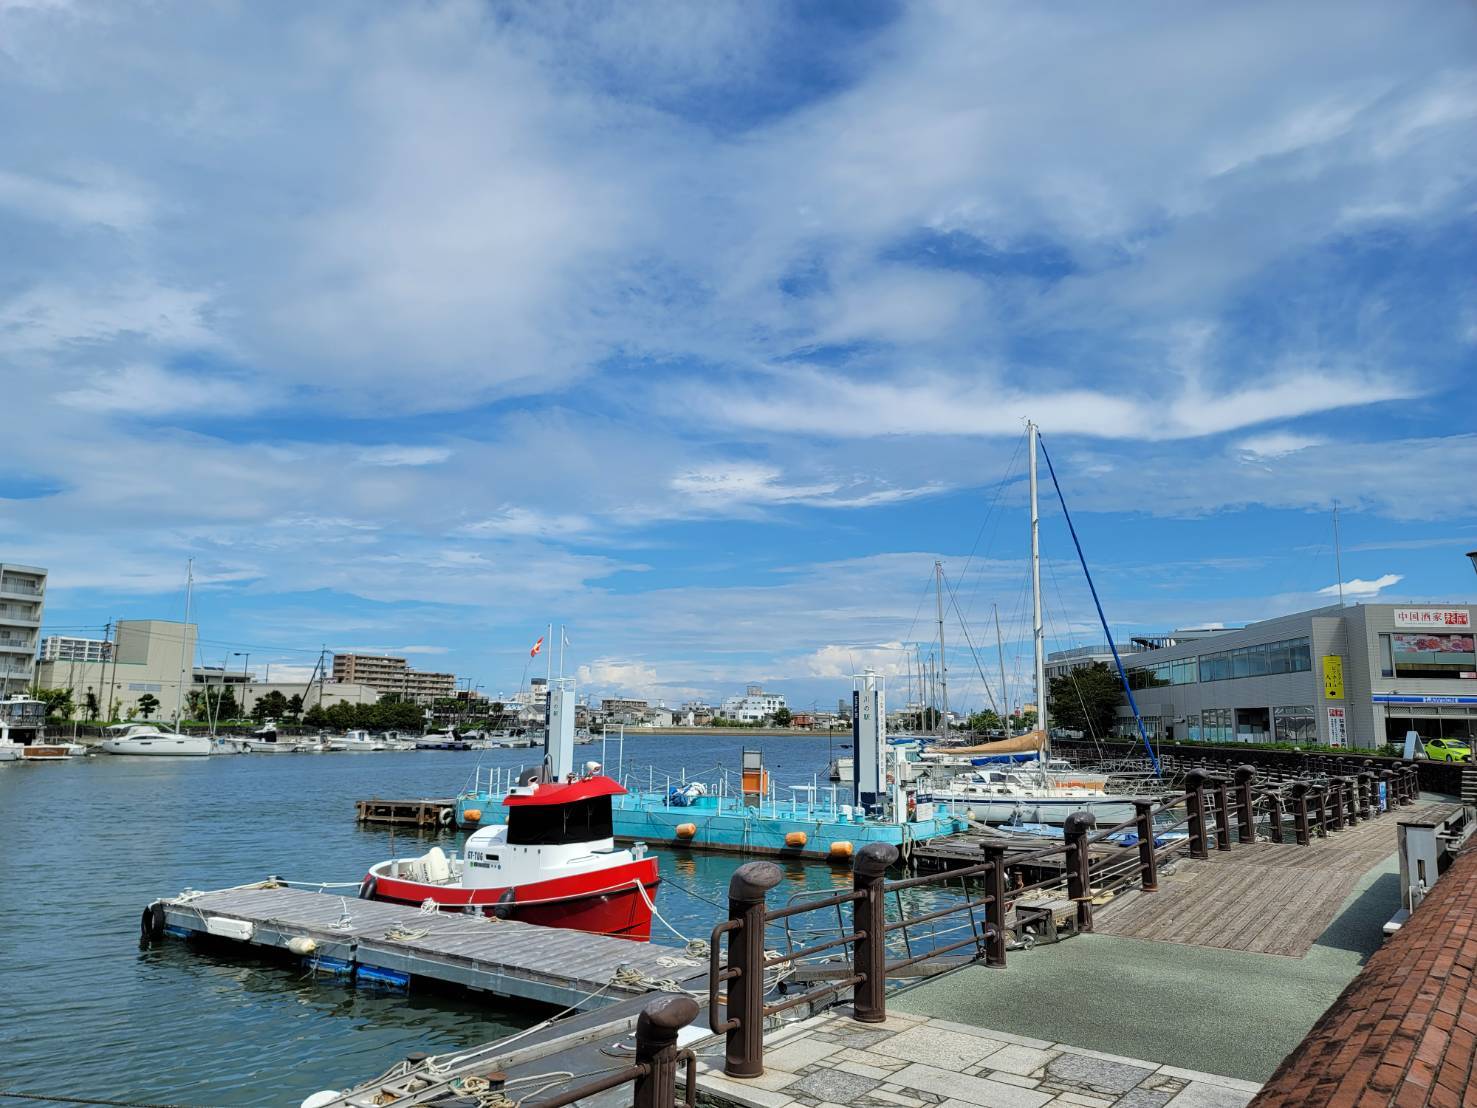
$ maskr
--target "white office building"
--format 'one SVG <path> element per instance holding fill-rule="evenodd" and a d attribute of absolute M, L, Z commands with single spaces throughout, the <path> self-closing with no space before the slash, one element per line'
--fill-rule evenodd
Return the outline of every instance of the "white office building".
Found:
<path fill-rule="evenodd" d="M 26 692 L 35 682 L 35 663 L 39 630 L 42 620 L 47 570 L 38 567 L 9 563 L 0 563 L 0 697 Z"/>
<path fill-rule="evenodd" d="M 744 695 L 725 698 L 719 710 L 716 714 L 722 718 L 736 720 L 742 722 L 760 722 L 786 706 L 785 697 L 779 694 L 766 693 L 760 685 L 748 685 Z"/>

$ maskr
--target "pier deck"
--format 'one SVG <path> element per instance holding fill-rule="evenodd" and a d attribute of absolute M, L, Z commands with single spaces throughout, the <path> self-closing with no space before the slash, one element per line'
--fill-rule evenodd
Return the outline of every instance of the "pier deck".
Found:
<path fill-rule="evenodd" d="M 288 943 L 297 936 L 314 940 L 315 950 L 300 957 L 305 965 L 321 972 L 351 974 L 363 980 L 396 982 L 396 975 L 432 980 L 504 996 L 583 1010 L 641 995 L 669 981 L 705 973 L 706 968 L 674 948 L 598 935 L 475 916 L 423 912 L 414 908 L 265 884 L 258 886 L 192 894 L 161 901 L 166 929 L 229 940 L 290 954 Z"/>
<path fill-rule="evenodd" d="M 1306 955 L 1367 872 L 1394 852 L 1393 822 L 1385 818 L 1364 822 L 1315 840 L 1311 847 L 1265 842 L 1235 846 L 1230 852 L 1212 851 L 1206 860 L 1183 858 L 1175 862 L 1175 871 L 1154 894 L 1135 890 L 1100 909 L 1094 927 L 1098 934 L 1295 957 Z M 1424 803 L 1401 811 L 1399 819 L 1419 819 L 1451 808 L 1448 804 Z"/>
<path fill-rule="evenodd" d="M 419 827 L 443 827 L 451 825 L 454 821 L 456 803 L 454 798 L 439 798 L 391 799 L 371 798 L 356 801 L 356 823 L 373 824 L 409 825 Z"/>

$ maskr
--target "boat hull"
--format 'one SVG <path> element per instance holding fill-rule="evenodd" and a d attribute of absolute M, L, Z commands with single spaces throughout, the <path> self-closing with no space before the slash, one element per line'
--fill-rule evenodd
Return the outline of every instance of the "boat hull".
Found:
<path fill-rule="evenodd" d="M 643 941 L 650 940 L 652 917 L 649 897 L 660 881 L 656 858 L 643 858 L 627 865 L 516 886 L 510 901 L 502 901 L 509 888 L 466 888 L 459 885 L 439 885 L 377 875 L 371 870 L 361 894 L 370 899 L 420 906 L 429 899 L 445 910 L 460 910 L 500 916 L 537 925 L 576 930 Z"/>
<path fill-rule="evenodd" d="M 109 754 L 141 756 L 209 756 L 212 751 L 212 741 L 206 736 L 159 736 L 104 740 L 100 745 L 101 749 Z"/>

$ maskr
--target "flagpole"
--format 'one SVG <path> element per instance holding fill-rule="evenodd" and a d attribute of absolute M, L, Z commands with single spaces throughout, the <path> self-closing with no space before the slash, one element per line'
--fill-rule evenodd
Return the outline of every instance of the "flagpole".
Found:
<path fill-rule="evenodd" d="M 560 678 L 563 679 L 564 673 L 564 658 L 565 636 L 565 626 L 561 624 L 560 659 Z"/>
<path fill-rule="evenodd" d="M 551 651 L 546 654 L 546 688 L 551 690 L 552 672 L 552 653 Z M 547 626 L 545 641 L 546 644 L 549 638 L 552 638 L 552 623 L 550 622 Z"/>

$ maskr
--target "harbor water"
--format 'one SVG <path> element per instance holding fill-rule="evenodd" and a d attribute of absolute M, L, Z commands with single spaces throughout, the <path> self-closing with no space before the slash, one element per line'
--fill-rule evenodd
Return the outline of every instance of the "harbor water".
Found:
<path fill-rule="evenodd" d="M 422 852 L 432 844 L 459 848 L 464 834 L 356 826 L 353 802 L 366 797 L 452 797 L 478 767 L 535 765 L 541 751 L 523 750 L 217 756 L 208 758 L 93 757 L 59 764 L 0 764 L 0 832 L 7 856 L 0 888 L 0 993 L 0 1091 L 180 1105 L 295 1105 L 315 1090 L 342 1087 L 373 1076 L 410 1051 L 442 1052 L 487 1041 L 545 1018 L 549 1010 L 495 998 L 439 993 L 378 991 L 307 976 L 290 963 L 208 953 L 171 939 L 144 951 L 138 945 L 140 912 L 154 898 L 278 877 L 295 881 L 358 882 L 371 862 Z M 825 769 L 846 738 L 667 735 L 626 738 L 624 765 L 630 777 L 697 775 L 723 765 L 736 773 L 744 746 L 762 746 L 775 785 L 826 783 Z M 722 912 L 729 877 L 742 858 L 659 850 L 663 880 L 655 900 L 662 916 L 682 935 L 705 938 Z M 822 864 L 789 863 L 776 899 L 797 891 L 843 885 L 849 876 Z M 681 940 L 657 922 L 653 940 L 680 946 Z M 599 744 L 577 747 L 577 760 L 600 759 Z"/>

